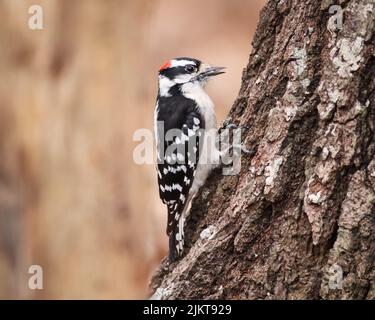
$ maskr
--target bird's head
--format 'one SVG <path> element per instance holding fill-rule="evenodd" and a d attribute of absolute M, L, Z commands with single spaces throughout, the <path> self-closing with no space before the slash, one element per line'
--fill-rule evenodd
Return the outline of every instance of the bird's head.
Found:
<path fill-rule="evenodd" d="M 224 73 L 224 67 L 213 67 L 198 60 L 192 58 L 183 57 L 177 58 L 168 61 L 159 68 L 159 94 L 162 96 L 166 96 L 170 95 L 170 90 L 173 88 L 179 89 L 185 85 L 191 84 L 198 85 L 203 87 L 211 77 Z"/>

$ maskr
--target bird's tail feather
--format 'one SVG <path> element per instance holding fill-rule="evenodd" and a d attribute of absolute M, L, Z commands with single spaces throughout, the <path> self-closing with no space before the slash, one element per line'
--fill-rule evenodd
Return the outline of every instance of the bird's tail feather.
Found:
<path fill-rule="evenodd" d="M 169 236 L 169 263 L 171 263 L 177 260 L 178 256 L 179 256 L 177 251 L 175 233 L 175 232 L 176 227 L 171 233 Z"/>
<path fill-rule="evenodd" d="M 178 222 L 175 226 L 172 231 L 169 235 L 169 260 L 171 264 L 173 262 L 181 256 L 183 251 L 184 245 L 184 226 L 185 218 L 183 214 L 181 214 L 181 215 Z"/>

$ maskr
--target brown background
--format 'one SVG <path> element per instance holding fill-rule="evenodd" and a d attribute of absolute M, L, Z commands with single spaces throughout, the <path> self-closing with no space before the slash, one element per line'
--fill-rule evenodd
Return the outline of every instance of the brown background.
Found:
<path fill-rule="evenodd" d="M 228 68 L 227 73 L 210 84 L 208 90 L 216 105 L 219 121 L 223 120 L 239 90 L 242 69 L 247 63 L 251 40 L 263 0 L 242 1 L 208 0 L 171 1 L 71 0 L 0 0 L 0 268 L 0 298 L 143 298 L 148 294 L 147 285 L 151 274 L 167 251 L 167 239 L 165 235 L 165 211 L 158 197 L 154 165 L 139 166 L 133 162 L 132 153 L 137 143 L 132 140 L 133 132 L 140 128 L 152 129 L 153 110 L 157 88 L 157 69 L 167 59 L 178 56 L 192 56 L 214 65 L 222 65 Z M 44 30 L 38 31 L 28 29 L 28 7 L 33 4 L 42 5 L 44 12 Z M 33 264 L 42 265 L 44 273 L 44 290 L 33 291 L 28 288 L 28 267 Z"/>

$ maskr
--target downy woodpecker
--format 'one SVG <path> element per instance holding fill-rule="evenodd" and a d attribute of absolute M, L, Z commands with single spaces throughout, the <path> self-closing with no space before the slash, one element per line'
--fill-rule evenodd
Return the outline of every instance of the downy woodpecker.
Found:
<path fill-rule="evenodd" d="M 204 86 L 211 77 L 223 73 L 223 67 L 212 67 L 196 59 L 183 57 L 167 61 L 159 70 L 159 86 L 154 117 L 154 125 L 157 150 L 157 172 L 160 198 L 167 207 L 168 212 L 167 231 L 169 238 L 169 259 L 170 263 L 174 261 L 181 256 L 184 246 L 184 223 L 188 213 L 190 202 L 199 189 L 204 183 L 211 170 L 218 164 L 220 154 L 215 145 L 217 132 L 216 119 L 213 102 L 204 90 Z"/>

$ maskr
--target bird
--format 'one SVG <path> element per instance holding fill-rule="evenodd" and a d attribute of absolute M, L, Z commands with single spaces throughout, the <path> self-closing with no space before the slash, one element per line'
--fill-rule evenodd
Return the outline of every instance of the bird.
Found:
<path fill-rule="evenodd" d="M 218 164 L 220 160 L 220 152 L 216 147 L 215 143 L 217 136 L 217 121 L 213 102 L 206 92 L 205 87 L 208 81 L 213 77 L 225 72 L 223 67 L 214 67 L 204 63 L 197 59 L 186 57 L 179 57 L 167 61 L 160 68 L 158 74 L 158 91 L 154 115 L 154 130 L 157 152 L 157 176 L 160 198 L 167 207 L 168 216 L 166 232 L 169 238 L 169 263 L 173 262 L 182 256 L 184 245 L 184 224 L 188 215 L 191 201 L 205 182 L 209 174 Z"/>

